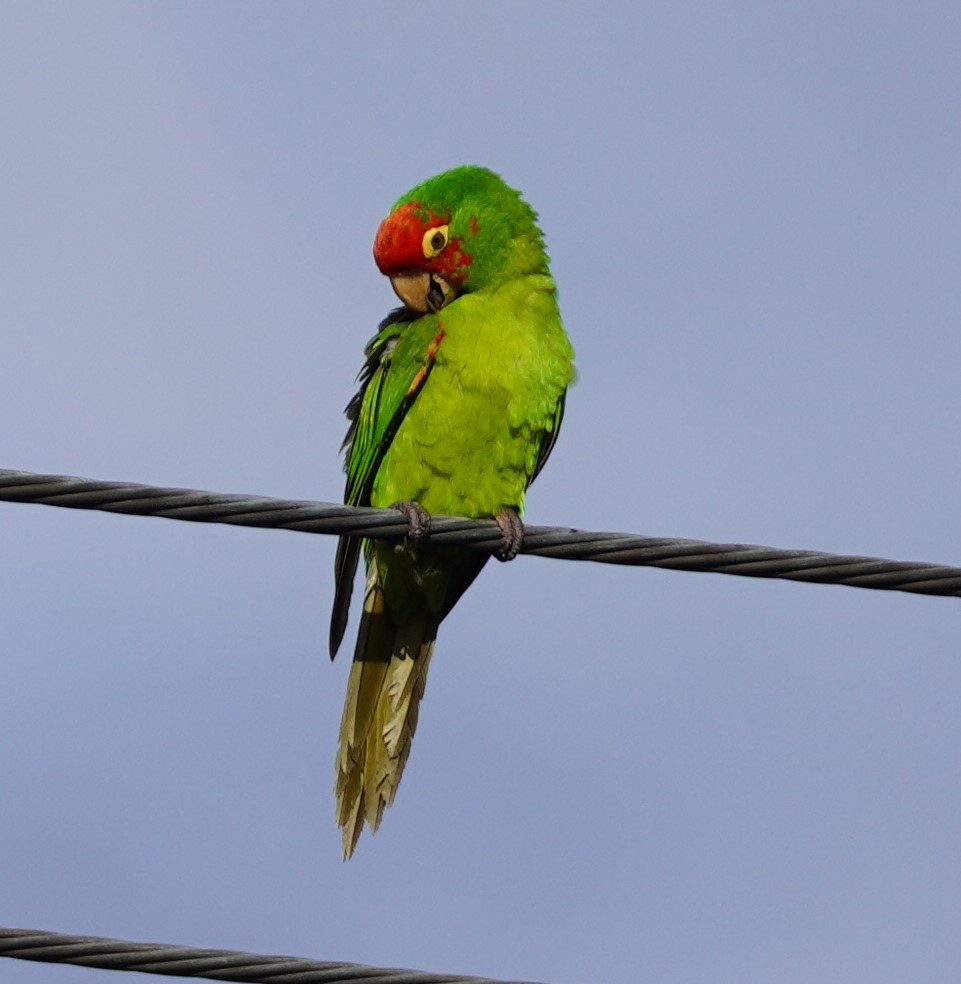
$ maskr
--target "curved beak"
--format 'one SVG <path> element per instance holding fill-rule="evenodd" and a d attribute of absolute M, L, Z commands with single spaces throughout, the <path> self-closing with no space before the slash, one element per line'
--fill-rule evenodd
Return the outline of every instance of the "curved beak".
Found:
<path fill-rule="evenodd" d="M 444 279 L 428 271 L 418 270 L 395 275 L 390 278 L 393 289 L 405 306 L 419 313 L 436 312 L 457 295 L 454 288 Z"/>

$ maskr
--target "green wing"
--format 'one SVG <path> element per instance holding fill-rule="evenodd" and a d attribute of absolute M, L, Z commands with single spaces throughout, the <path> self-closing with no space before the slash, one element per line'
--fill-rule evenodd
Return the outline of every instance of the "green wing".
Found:
<path fill-rule="evenodd" d="M 350 422 L 343 446 L 347 476 L 344 498 L 346 505 L 370 506 L 370 496 L 378 470 L 396 432 L 426 381 L 433 363 L 433 352 L 426 348 L 422 359 L 407 359 L 400 363 L 393 358 L 398 342 L 410 324 L 422 316 L 404 307 L 391 312 L 379 327 L 378 332 L 365 349 L 366 362 L 358 377 L 360 388 L 345 410 Z M 334 657 L 345 632 L 354 579 L 363 541 L 361 537 L 343 536 L 339 539 L 335 561 L 335 589 L 329 637 L 330 656 Z"/>

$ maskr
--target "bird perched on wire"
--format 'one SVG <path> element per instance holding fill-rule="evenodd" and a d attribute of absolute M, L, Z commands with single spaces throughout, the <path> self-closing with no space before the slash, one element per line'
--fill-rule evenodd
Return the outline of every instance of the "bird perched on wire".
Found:
<path fill-rule="evenodd" d="M 361 620 L 349 678 L 336 762 L 337 821 L 342 829 L 345 859 L 352 854 L 365 822 L 375 831 L 395 796 L 410 749 L 438 626 L 484 566 L 488 556 L 461 548 L 430 546 L 429 513 L 495 518 L 503 535 L 496 555 L 504 561 L 514 557 L 523 543 L 522 510 L 525 492 L 543 466 L 556 440 L 564 409 L 566 391 L 574 376 L 573 351 L 562 325 L 548 259 L 534 210 L 494 172 L 477 166 L 461 166 L 428 179 L 398 199 L 378 229 L 373 250 L 377 266 L 389 279 L 402 304 L 387 316 L 366 348 L 358 393 L 347 406 L 349 427 L 345 441 L 346 504 L 399 508 L 408 520 L 409 534 L 403 547 L 346 536 L 338 541 L 330 645 L 332 659 L 344 636 L 357 561 L 363 550 L 367 572 Z"/>

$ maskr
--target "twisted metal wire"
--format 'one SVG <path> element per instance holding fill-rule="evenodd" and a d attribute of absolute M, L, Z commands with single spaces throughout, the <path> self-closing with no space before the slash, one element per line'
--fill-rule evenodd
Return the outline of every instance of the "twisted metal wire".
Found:
<path fill-rule="evenodd" d="M 521 553 L 554 558 L 792 580 L 961 597 L 961 567 L 741 544 L 723 544 L 697 540 L 585 531 L 560 527 L 526 526 Z M 277 528 L 315 533 L 344 534 L 401 542 L 408 529 L 407 519 L 395 510 L 170 488 L 0 469 L 0 500 L 256 527 Z M 433 515 L 430 527 L 430 543 L 493 552 L 501 543 L 501 533 L 495 521 Z"/>
<path fill-rule="evenodd" d="M 306 958 L 136 942 L 100 937 L 69 935 L 37 930 L 0 927 L 0 956 L 42 962 L 63 963 L 108 970 L 117 970 L 255 984 L 349 984 L 354 981 L 369 984 L 531 984 L 535 982 L 502 981 L 470 976 L 453 976 L 413 970 L 382 968 L 353 963 L 318 961 Z"/>

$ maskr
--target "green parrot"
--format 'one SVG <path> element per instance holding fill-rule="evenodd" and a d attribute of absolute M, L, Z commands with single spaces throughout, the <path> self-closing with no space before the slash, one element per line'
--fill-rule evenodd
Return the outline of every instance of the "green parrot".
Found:
<path fill-rule="evenodd" d="M 389 313 L 366 348 L 359 391 L 346 408 L 349 426 L 345 440 L 346 504 L 400 508 L 410 524 L 406 544 L 398 546 L 346 536 L 338 542 L 330 639 L 331 659 L 343 640 L 359 553 L 364 552 L 367 573 L 362 614 L 348 685 L 336 761 L 337 822 L 342 829 L 345 859 L 352 854 L 365 822 L 376 831 L 386 807 L 393 802 L 409 752 L 438 626 L 485 565 L 487 554 L 429 544 L 429 513 L 495 518 L 502 532 L 498 558 L 510 560 L 522 545 L 523 526 L 519 518 L 526 490 L 542 468 L 556 440 L 564 409 L 566 391 L 574 376 L 573 349 L 562 326 L 547 255 L 534 210 L 494 172 L 477 166 L 460 166 L 422 182 L 397 201 L 376 232 L 373 257 L 404 305 Z"/>

